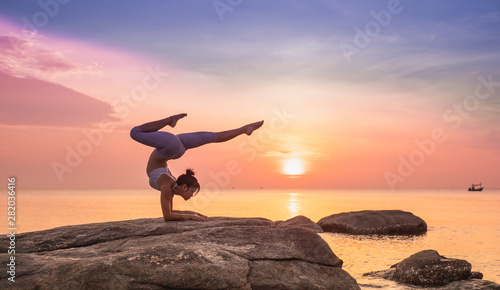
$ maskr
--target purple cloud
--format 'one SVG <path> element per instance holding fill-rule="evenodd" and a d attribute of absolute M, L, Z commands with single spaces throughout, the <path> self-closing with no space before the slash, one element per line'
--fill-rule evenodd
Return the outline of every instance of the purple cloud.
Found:
<path fill-rule="evenodd" d="M 102 121 L 117 119 L 112 116 L 114 112 L 110 104 L 95 99 L 91 97 L 60 85 L 33 78 L 19 78 L 0 72 L 0 101 L 2 105 L 0 107 L 0 124 L 5 125 L 24 125 L 45 126 L 68 127 L 86 127 Z"/>

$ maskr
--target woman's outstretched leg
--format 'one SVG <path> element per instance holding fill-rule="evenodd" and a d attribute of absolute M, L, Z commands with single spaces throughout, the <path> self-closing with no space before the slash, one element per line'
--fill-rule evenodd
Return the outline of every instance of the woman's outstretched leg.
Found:
<path fill-rule="evenodd" d="M 168 125 L 172 127 L 175 127 L 178 120 L 188 115 L 184 113 L 175 115 L 159 120 L 146 123 L 139 126 L 138 126 L 142 132 L 155 132 L 159 130 Z"/>
<path fill-rule="evenodd" d="M 177 135 L 186 149 L 190 149 L 198 147 L 207 144 L 217 142 L 224 142 L 232 139 L 242 134 L 251 135 L 253 131 L 259 128 L 263 125 L 263 121 L 260 121 L 246 125 L 240 128 L 231 130 L 214 133 L 215 132 L 197 132 L 182 134 Z"/>
<path fill-rule="evenodd" d="M 263 125 L 264 121 L 260 121 L 258 122 L 252 123 L 244 126 L 240 128 L 226 131 L 219 132 L 215 133 L 215 142 L 224 142 L 232 139 L 242 134 L 244 134 L 251 135 L 255 130 L 259 128 Z"/>

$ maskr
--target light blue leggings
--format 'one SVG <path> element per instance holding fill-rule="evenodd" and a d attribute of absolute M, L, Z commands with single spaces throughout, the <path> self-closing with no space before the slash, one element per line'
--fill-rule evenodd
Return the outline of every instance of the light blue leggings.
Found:
<path fill-rule="evenodd" d="M 198 132 L 175 135 L 171 133 L 162 131 L 148 132 L 144 132 L 137 126 L 131 130 L 130 135 L 132 139 L 142 144 L 156 148 L 156 152 L 158 156 L 166 160 L 170 160 L 179 158 L 184 154 L 186 150 L 198 147 L 208 143 L 212 143 L 216 141 L 216 134 L 213 132 Z"/>

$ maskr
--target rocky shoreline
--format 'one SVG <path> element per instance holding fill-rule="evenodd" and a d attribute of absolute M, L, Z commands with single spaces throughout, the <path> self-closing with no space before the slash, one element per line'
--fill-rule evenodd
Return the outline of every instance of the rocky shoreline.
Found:
<path fill-rule="evenodd" d="M 399 211 L 363 211 L 330 216 L 315 223 L 306 217 L 298 216 L 288 220 L 275 222 L 262 218 L 244 218 L 212 217 L 206 222 L 183 221 L 175 222 L 166 222 L 159 218 L 100 223 L 61 227 L 43 231 L 19 234 L 16 238 L 16 283 L 9 282 L 7 272 L 1 273 L 0 288 L 27 289 L 261 289 L 360 289 L 355 279 L 341 267 L 343 262 L 317 233 L 327 231 L 354 234 L 380 234 L 397 235 L 423 234 L 428 229 L 424 221 L 410 213 Z M 489 281 L 480 280 L 480 273 L 470 272 L 470 262 L 442 257 L 437 252 L 430 250 L 418 253 L 386 270 L 365 274 L 374 277 L 393 280 L 399 283 L 423 286 L 438 286 L 444 289 L 500 289 L 500 285 Z M 8 243 L 5 236 L 0 240 L 1 261 L 8 261 L 7 248 Z"/>

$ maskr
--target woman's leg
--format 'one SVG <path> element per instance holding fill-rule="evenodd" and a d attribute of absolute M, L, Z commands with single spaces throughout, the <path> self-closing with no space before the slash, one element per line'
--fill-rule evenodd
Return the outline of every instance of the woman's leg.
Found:
<path fill-rule="evenodd" d="M 168 125 L 172 127 L 175 127 L 178 120 L 188 115 L 184 113 L 168 117 L 164 119 L 159 120 L 146 123 L 139 126 L 138 126 L 141 130 L 141 131 L 146 133 L 149 132 L 155 132 L 159 130 Z"/>
<path fill-rule="evenodd" d="M 215 142 L 225 142 L 234 138 L 242 134 L 244 134 L 251 135 L 255 130 L 259 128 L 263 125 L 264 121 L 260 121 L 258 122 L 252 123 L 244 126 L 240 128 L 226 131 L 218 132 L 214 134 L 216 134 L 215 138 Z"/>
<path fill-rule="evenodd" d="M 253 131 L 259 128 L 263 125 L 263 121 L 260 121 L 246 125 L 240 128 L 231 130 L 214 133 L 215 132 L 198 132 L 182 134 L 176 135 L 181 141 L 186 149 L 190 149 L 198 147 L 207 144 L 217 142 L 224 142 L 232 139 L 242 134 L 251 135 Z"/>

